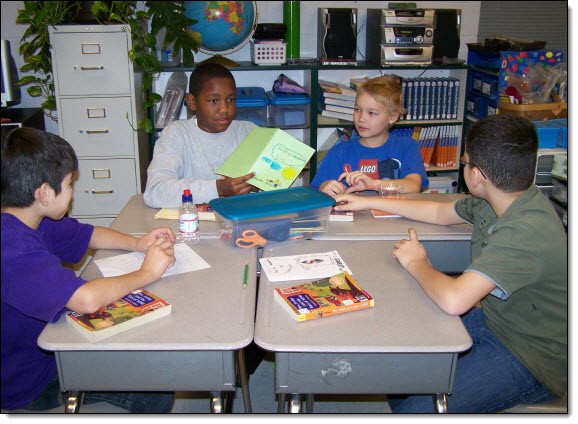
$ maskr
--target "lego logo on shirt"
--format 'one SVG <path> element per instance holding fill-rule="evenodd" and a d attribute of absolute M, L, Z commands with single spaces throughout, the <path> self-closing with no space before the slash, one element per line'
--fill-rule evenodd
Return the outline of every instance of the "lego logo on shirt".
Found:
<path fill-rule="evenodd" d="M 376 158 L 371 160 L 360 160 L 359 163 L 359 170 L 364 173 L 375 179 L 379 178 L 378 166 Z"/>

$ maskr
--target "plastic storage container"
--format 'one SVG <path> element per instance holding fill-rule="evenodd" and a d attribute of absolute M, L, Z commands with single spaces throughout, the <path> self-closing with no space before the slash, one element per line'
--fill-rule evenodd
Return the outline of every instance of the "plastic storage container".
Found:
<path fill-rule="evenodd" d="M 236 120 L 241 120 L 250 121 L 259 126 L 263 127 L 267 127 L 267 106 L 269 105 L 269 101 L 264 89 L 261 87 L 238 87 L 236 90 L 236 105 L 237 107 Z"/>
<path fill-rule="evenodd" d="M 558 147 L 567 148 L 567 118 L 563 118 L 559 119 L 554 119 L 546 121 L 533 121 L 534 126 L 535 125 L 538 137 L 539 148 L 556 148 Z"/>
<path fill-rule="evenodd" d="M 250 48 L 251 60 L 258 65 L 275 65 L 286 63 L 286 44 L 281 42 L 279 43 L 256 43 L 252 41 L 250 43 Z"/>
<path fill-rule="evenodd" d="M 219 226 L 219 233 L 222 240 L 234 247 L 252 247 L 245 245 L 245 240 L 259 240 L 249 231 L 252 230 L 269 242 L 278 242 L 293 238 L 309 238 L 325 230 L 330 212 L 335 200 L 330 196 L 307 187 L 290 188 L 231 197 L 214 199 L 209 202 L 210 207 L 214 210 L 216 220 Z"/>
<path fill-rule="evenodd" d="M 280 128 L 309 128 L 310 102 L 310 97 L 305 94 L 297 93 L 277 93 L 273 91 L 269 91 L 266 93 L 269 100 L 269 126 Z"/>

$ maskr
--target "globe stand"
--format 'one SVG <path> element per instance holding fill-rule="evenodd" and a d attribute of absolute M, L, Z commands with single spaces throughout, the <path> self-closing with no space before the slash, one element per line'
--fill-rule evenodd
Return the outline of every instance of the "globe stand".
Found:
<path fill-rule="evenodd" d="M 216 63 L 225 67 L 235 67 L 240 66 L 240 64 L 219 54 L 216 54 L 211 57 L 204 60 L 197 65 L 200 66 L 201 64 L 210 63 Z"/>

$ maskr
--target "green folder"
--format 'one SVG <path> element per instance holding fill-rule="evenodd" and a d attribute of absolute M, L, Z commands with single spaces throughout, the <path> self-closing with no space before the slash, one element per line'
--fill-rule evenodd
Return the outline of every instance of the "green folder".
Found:
<path fill-rule="evenodd" d="M 218 169 L 216 173 L 233 178 L 245 175 L 252 172 L 257 174 L 247 182 L 265 191 L 288 188 L 294 181 L 305 166 L 315 151 L 314 149 L 280 129 L 255 127 L 251 131 Z"/>

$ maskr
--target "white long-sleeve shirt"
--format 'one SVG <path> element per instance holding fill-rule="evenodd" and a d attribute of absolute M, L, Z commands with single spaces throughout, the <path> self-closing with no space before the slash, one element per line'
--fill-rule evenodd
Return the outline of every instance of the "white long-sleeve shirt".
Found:
<path fill-rule="evenodd" d="M 219 133 L 208 133 L 199 128 L 195 117 L 190 119 L 174 121 L 163 130 L 155 145 L 153 158 L 148 168 L 148 176 L 144 196 L 144 201 L 149 207 L 162 208 L 175 208 L 180 206 L 182 202 L 182 194 L 184 189 L 190 189 L 195 203 L 206 203 L 213 199 L 218 197 L 216 182 L 220 177 L 215 171 L 256 125 L 248 121 L 233 121 L 226 131 Z"/>

